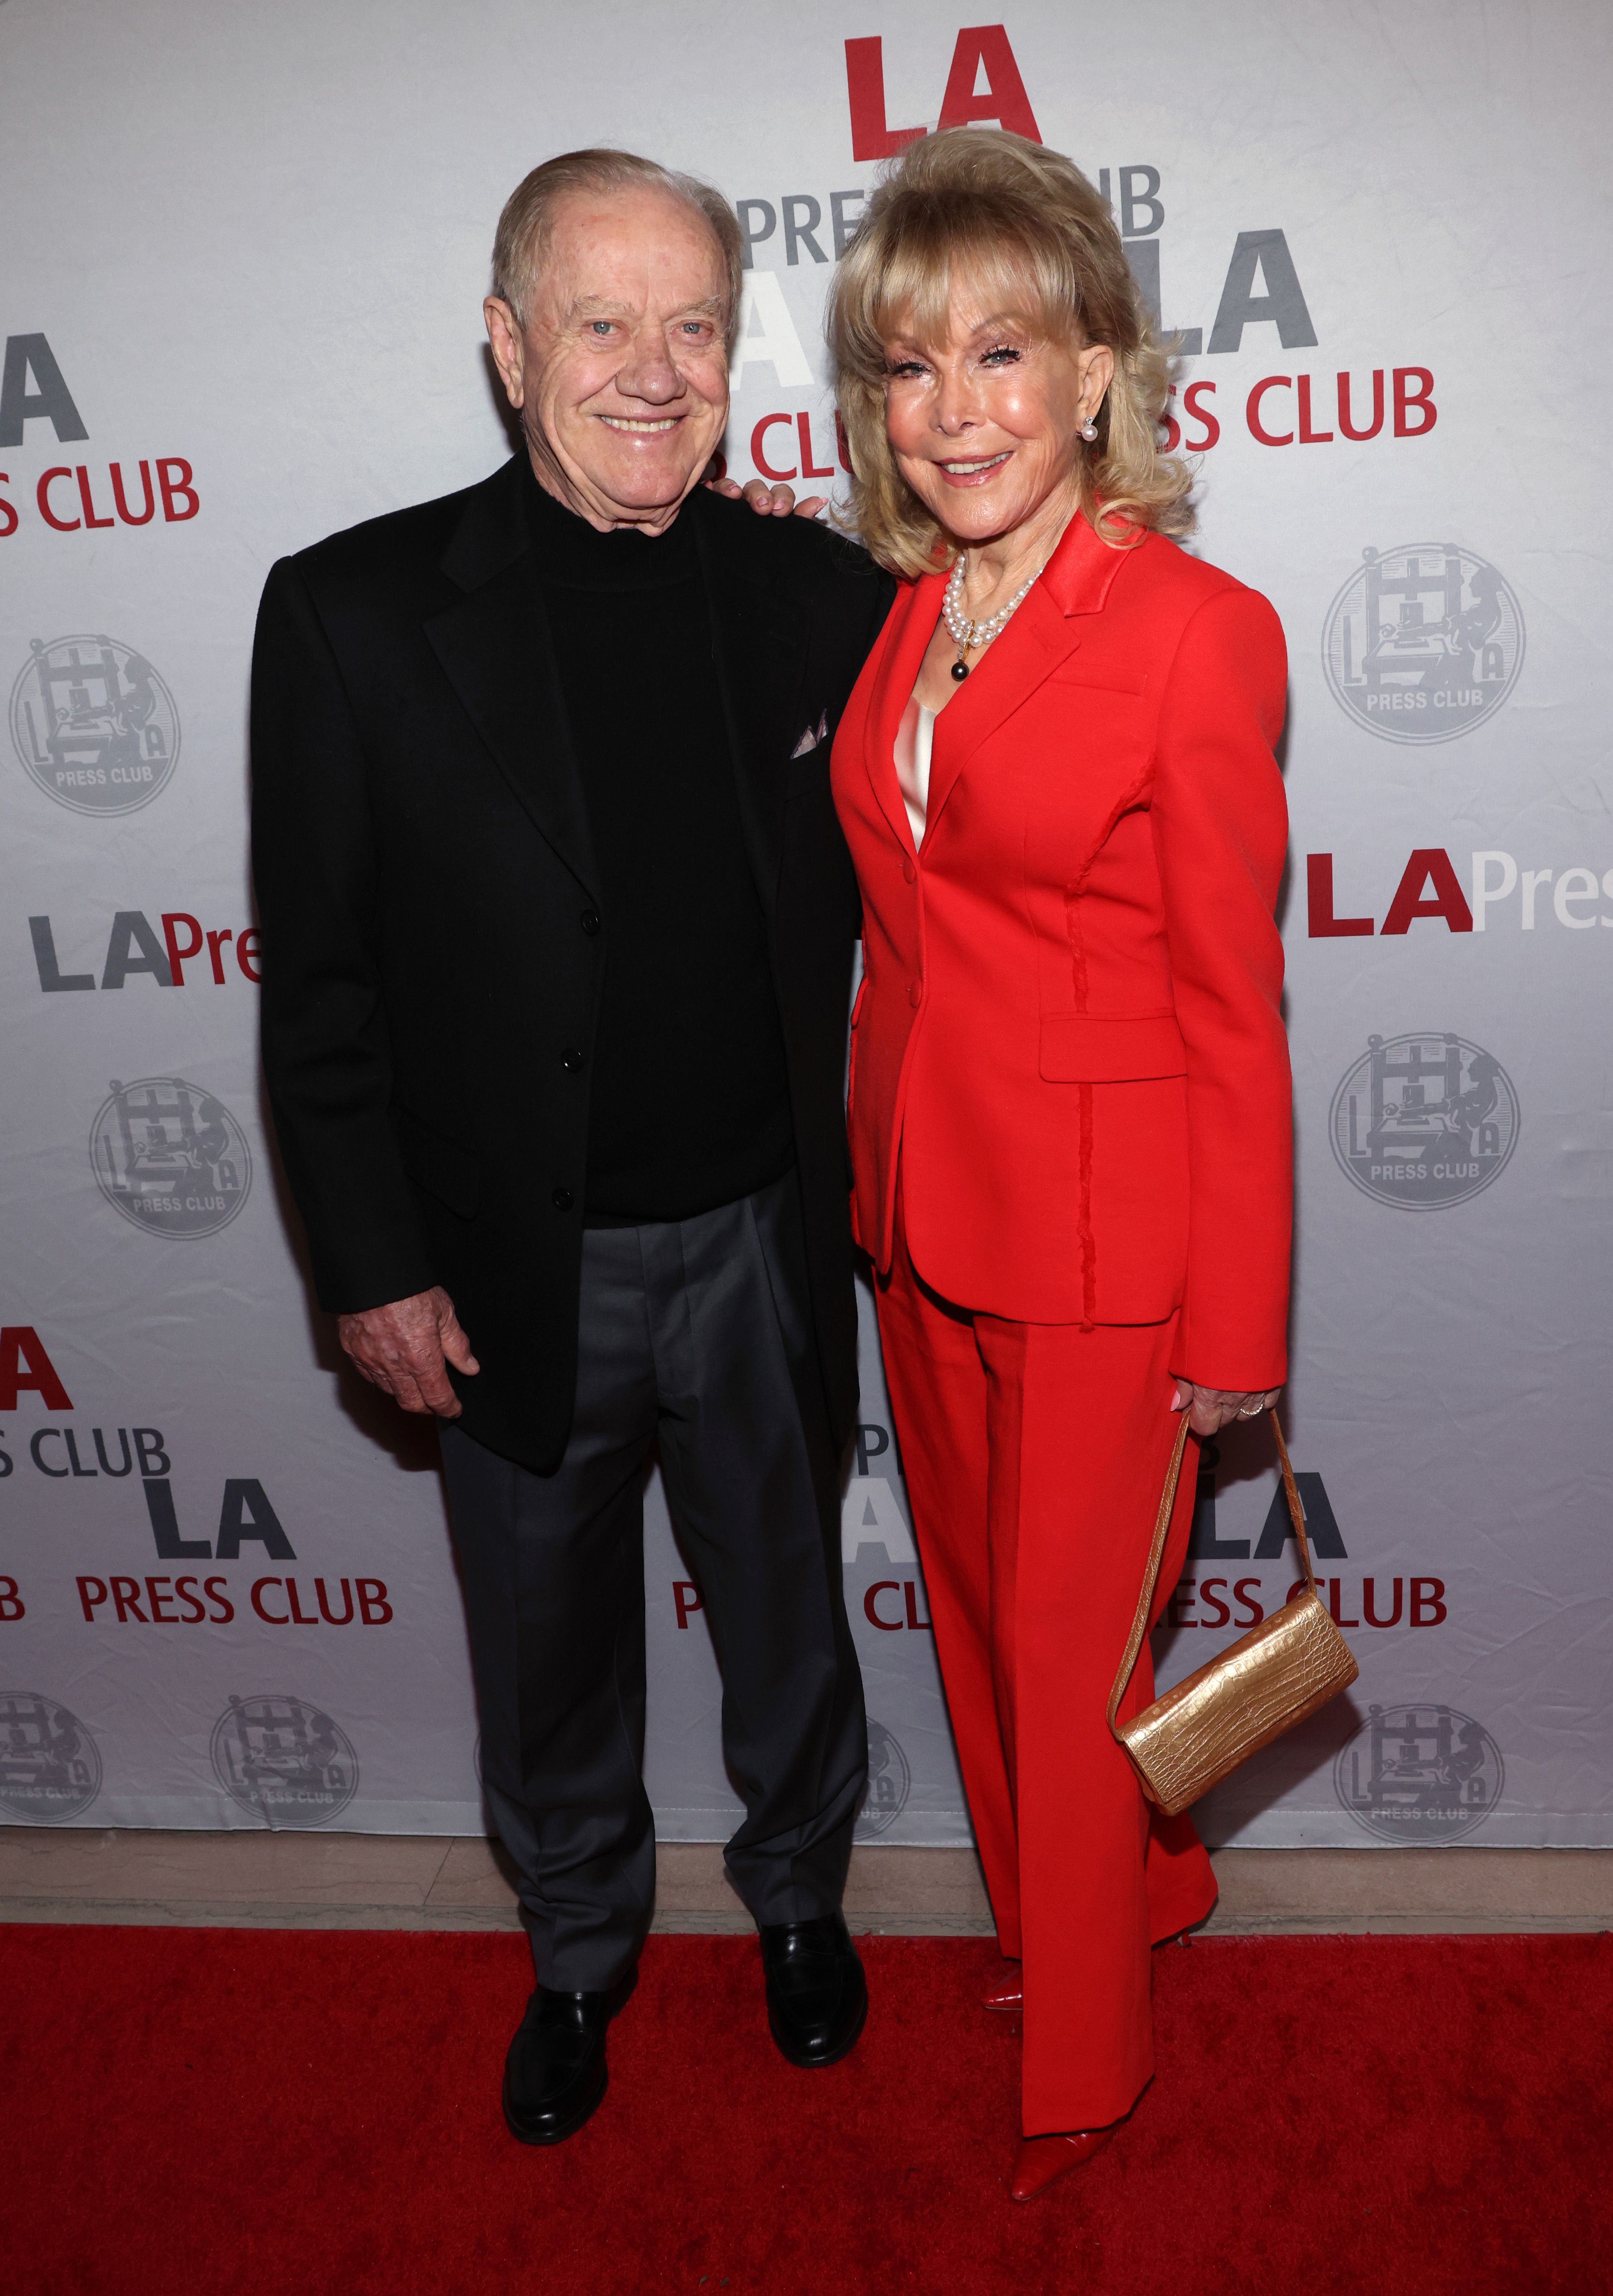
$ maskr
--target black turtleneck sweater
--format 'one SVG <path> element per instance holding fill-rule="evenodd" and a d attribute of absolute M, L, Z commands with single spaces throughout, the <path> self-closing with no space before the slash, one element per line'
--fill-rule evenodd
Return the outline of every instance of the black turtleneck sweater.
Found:
<path fill-rule="evenodd" d="M 585 1224 L 613 1225 L 684 1218 L 752 1193 L 782 1176 L 795 1159 L 787 1070 L 764 916 L 744 847 L 734 770 L 716 676 L 708 611 L 693 531 L 682 518 L 653 539 L 629 529 L 602 533 L 528 480 L 528 507 L 599 874 L 606 965 L 592 1065 Z"/>

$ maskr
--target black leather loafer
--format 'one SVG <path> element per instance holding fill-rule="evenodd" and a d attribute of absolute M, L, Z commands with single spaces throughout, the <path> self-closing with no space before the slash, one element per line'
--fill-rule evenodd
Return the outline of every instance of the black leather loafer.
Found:
<path fill-rule="evenodd" d="M 510 2132 L 522 2143 L 536 2145 L 558 2144 L 584 2126 L 602 2099 L 607 2085 L 606 2033 L 612 1997 L 604 1992 L 559 1992 L 542 1987 L 536 1988 L 507 2054 L 503 2087 L 504 2112 Z"/>
<path fill-rule="evenodd" d="M 791 2063 L 805 2068 L 831 2064 L 847 2054 L 860 2036 L 867 2013 L 865 1974 L 839 1912 L 801 1923 L 759 1926 L 770 2031 L 780 2051 Z"/>

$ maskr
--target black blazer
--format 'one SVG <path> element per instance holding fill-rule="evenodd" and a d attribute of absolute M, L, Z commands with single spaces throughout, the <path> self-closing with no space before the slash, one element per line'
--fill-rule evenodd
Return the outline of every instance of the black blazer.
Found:
<path fill-rule="evenodd" d="M 574 1406 L 587 1103 L 561 1067 L 564 1047 L 592 1049 L 610 920 L 601 890 L 527 524 L 519 458 L 471 489 L 340 533 L 272 569 L 259 611 L 252 674 L 253 860 L 263 932 L 263 1051 L 275 1128 L 326 1309 L 350 1312 L 442 1285 L 453 1299 L 482 1369 L 454 1379 L 469 1434 L 537 1472 L 559 1464 Z M 852 544 L 805 521 L 759 519 L 745 506 L 698 489 L 681 510 L 699 538 L 748 851 L 766 918 L 789 1069 L 817 1346 L 836 1442 L 849 1434 L 857 1396 L 843 1090 L 851 953 L 860 918 L 856 886 L 829 792 L 831 734 L 894 595 L 894 585 Z M 794 758 L 800 737 L 823 725 L 829 736 Z"/>

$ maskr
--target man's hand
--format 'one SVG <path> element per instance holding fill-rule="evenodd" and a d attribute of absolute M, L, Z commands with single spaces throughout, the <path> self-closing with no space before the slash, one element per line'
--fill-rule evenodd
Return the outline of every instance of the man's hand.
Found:
<path fill-rule="evenodd" d="M 463 1407 L 448 1379 L 444 1358 L 462 1373 L 474 1375 L 479 1369 L 446 1292 L 437 1286 L 428 1292 L 339 1318 L 340 1342 L 364 1379 L 390 1396 L 405 1411 L 457 1419 Z"/>
<path fill-rule="evenodd" d="M 798 504 L 792 488 L 782 481 L 770 487 L 758 478 L 749 481 L 742 488 L 732 479 L 714 475 L 717 465 L 709 465 L 703 485 L 730 499 L 742 499 L 758 514 L 775 516 L 795 515 L 813 519 L 829 505 L 829 496 L 809 496 Z"/>
<path fill-rule="evenodd" d="M 1178 1378 L 1172 1410 L 1188 1409 L 1191 1431 L 1201 1438 L 1208 1438 L 1233 1421 L 1255 1419 L 1276 1402 L 1280 1390 L 1238 1392 L 1210 1388 Z"/>

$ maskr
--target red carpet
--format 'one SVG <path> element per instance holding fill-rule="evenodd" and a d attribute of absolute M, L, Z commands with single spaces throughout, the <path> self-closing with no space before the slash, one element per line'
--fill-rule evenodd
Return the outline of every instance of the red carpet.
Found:
<path fill-rule="evenodd" d="M 501 2056 L 530 1983 L 524 1940 L 502 1936 L 36 1926 L 1 1930 L 0 2079 L 6 2161 L 0 2208 L 0 2287 L 13 2296 L 491 2296 L 527 2290 L 550 2296 L 820 2296 L 914 2291 L 924 2296 L 1156 2296 L 1293 2290 L 1296 2296 L 1500 2296 L 1613 2288 L 1609 2149 L 1613 2137 L 1613 1941 L 1604 1937 L 1212 1940 L 1154 1955 L 1159 2072 L 1126 2129 L 1099 2161 L 1024 2210 L 1008 2202 L 1018 2035 L 975 2005 L 996 1956 L 981 1941 L 864 1939 L 874 2003 L 864 2042 L 845 2064 L 812 2075 L 788 2069 L 766 2037 L 754 1941 L 733 1938 L 652 1939 L 635 1997 L 612 2031 L 610 2094 L 592 2124 L 564 2148 L 531 2152 L 507 2139 L 497 2109 Z"/>

